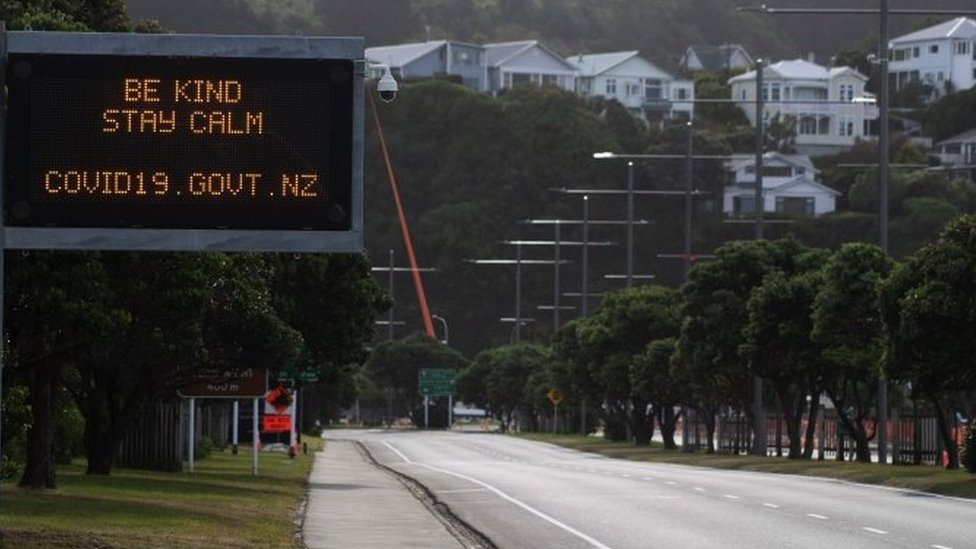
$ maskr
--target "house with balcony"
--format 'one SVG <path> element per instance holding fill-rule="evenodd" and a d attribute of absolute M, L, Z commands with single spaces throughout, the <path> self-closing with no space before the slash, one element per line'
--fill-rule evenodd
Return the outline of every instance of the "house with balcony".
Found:
<path fill-rule="evenodd" d="M 728 71 L 749 68 L 755 63 L 744 47 L 738 44 L 723 44 L 718 46 L 712 45 L 692 45 L 687 48 L 679 63 L 679 67 L 686 72 L 693 72 L 700 71 L 713 72 Z"/>
<path fill-rule="evenodd" d="M 577 70 L 575 66 L 539 42 L 534 40 L 485 44 L 489 94 L 497 95 L 503 91 L 526 85 L 552 85 L 570 92 L 575 92 L 576 86 Z"/>
<path fill-rule="evenodd" d="M 836 67 L 828 68 L 800 59 L 779 62 L 764 67 L 762 95 L 765 102 L 762 123 L 767 124 L 775 118 L 794 124 L 796 133 L 795 146 L 798 153 L 813 155 L 834 154 L 848 148 L 869 135 L 870 121 L 878 119 L 878 110 L 871 95 L 865 92 L 866 76 L 851 67 Z M 753 70 L 729 79 L 732 98 L 747 117 L 752 125 L 756 125 L 757 73 Z"/>
<path fill-rule="evenodd" d="M 976 127 L 960 134 L 950 137 L 935 144 L 935 151 L 941 165 L 953 174 L 976 181 Z"/>
<path fill-rule="evenodd" d="M 463 85 L 475 91 L 488 92 L 488 78 L 485 48 L 480 45 L 444 40 L 433 41 L 367 48 L 364 54 L 369 62 L 388 65 L 394 77 L 399 80 L 430 78 L 440 75 L 449 75 L 459 78 Z"/>
<path fill-rule="evenodd" d="M 817 216 L 835 211 L 838 192 L 817 181 L 818 172 L 807 155 L 788 155 L 776 152 L 764 154 L 761 180 L 763 196 L 763 211 L 796 216 Z M 730 216 L 750 215 L 755 213 L 756 164 L 754 155 L 733 155 L 726 163 L 728 178 L 723 195 L 723 212 Z"/>
<path fill-rule="evenodd" d="M 964 17 L 959 17 L 912 33 L 897 37 L 889 41 L 889 80 L 893 90 L 899 90 L 915 80 L 928 85 L 933 98 L 951 91 L 971 89 L 976 83 L 976 20 Z"/>
<path fill-rule="evenodd" d="M 576 92 L 585 97 L 597 96 L 616 100 L 637 116 L 646 121 L 658 120 L 664 118 L 693 119 L 694 82 L 686 80 L 679 80 L 638 55 L 638 50 L 621 52 L 577 55 L 566 58 L 578 71 Z"/>

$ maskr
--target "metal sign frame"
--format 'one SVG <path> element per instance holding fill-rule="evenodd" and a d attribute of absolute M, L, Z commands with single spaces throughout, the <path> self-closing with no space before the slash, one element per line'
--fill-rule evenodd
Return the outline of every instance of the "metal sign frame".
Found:
<path fill-rule="evenodd" d="M 130 56 L 157 57 L 197 57 L 279 59 L 340 59 L 353 61 L 352 150 L 352 197 L 349 230 L 285 230 L 94 228 L 2 227 L 3 249 L 20 249 L 175 251 L 219 251 L 361 253 L 363 244 L 364 38 L 344 38 L 288 36 L 241 36 L 170 34 L 82 33 L 18 31 L 1 32 L 6 47 L 0 56 L 0 73 L 6 74 L 7 54 L 60 54 Z M 6 121 L 0 118 L 0 133 L 6 134 Z M 6 176 L 0 171 L 0 182 Z M 0 110 L 6 111 L 5 102 Z"/>

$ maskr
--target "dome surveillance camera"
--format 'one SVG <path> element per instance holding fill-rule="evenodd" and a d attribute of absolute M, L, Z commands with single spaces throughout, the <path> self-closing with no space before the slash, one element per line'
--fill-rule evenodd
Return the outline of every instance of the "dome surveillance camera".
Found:
<path fill-rule="evenodd" d="M 396 97 L 398 89 L 398 85 L 395 79 L 394 79 L 388 66 L 382 66 L 383 73 L 377 84 L 377 91 L 382 101 L 389 103 L 393 101 Z"/>

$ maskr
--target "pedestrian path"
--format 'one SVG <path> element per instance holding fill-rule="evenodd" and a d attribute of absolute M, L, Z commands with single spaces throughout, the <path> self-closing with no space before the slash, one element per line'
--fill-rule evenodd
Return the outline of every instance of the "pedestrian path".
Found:
<path fill-rule="evenodd" d="M 464 547 L 430 511 L 407 490 L 405 486 L 390 473 L 367 461 L 353 441 L 327 440 L 325 450 L 317 453 L 310 478 L 309 493 L 302 530 L 305 542 L 308 548 L 351 549 L 386 549 L 393 548 L 460 549 Z"/>

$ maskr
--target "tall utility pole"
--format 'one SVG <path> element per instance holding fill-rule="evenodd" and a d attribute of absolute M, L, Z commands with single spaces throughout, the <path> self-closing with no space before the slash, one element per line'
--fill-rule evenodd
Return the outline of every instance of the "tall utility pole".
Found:
<path fill-rule="evenodd" d="M 387 290 L 391 300 L 391 305 L 387 315 L 387 320 L 383 321 L 377 321 L 376 324 L 385 324 L 388 328 L 388 339 L 393 340 L 395 336 L 395 326 L 405 324 L 403 321 L 396 321 L 394 316 L 395 308 L 395 296 L 394 292 L 395 286 L 395 273 L 406 273 L 435 272 L 439 269 L 433 268 L 396 267 L 394 259 L 396 253 L 391 248 L 388 253 L 389 263 L 387 267 L 372 267 L 371 272 L 386 272 L 388 275 L 387 286 Z"/>
<path fill-rule="evenodd" d="M 756 128 L 755 173 L 755 240 L 762 240 L 764 236 L 763 226 L 765 205 L 763 189 L 764 170 L 763 165 L 765 142 L 764 110 L 765 104 L 763 95 L 764 91 L 764 64 L 762 59 L 758 59 L 756 63 Z M 763 399 L 763 379 L 756 373 L 753 378 L 754 436 L 752 454 L 757 455 L 765 455 L 767 443 L 765 424 L 765 411 Z"/>

